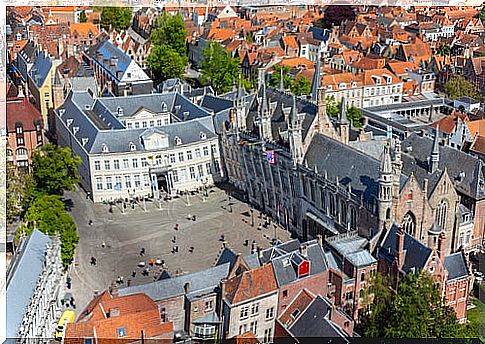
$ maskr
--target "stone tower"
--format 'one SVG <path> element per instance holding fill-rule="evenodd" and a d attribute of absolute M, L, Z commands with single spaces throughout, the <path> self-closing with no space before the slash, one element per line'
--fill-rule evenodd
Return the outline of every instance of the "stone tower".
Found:
<path fill-rule="evenodd" d="M 262 88 L 262 94 L 259 114 L 260 126 L 260 135 L 262 140 L 269 141 L 273 141 L 271 125 L 271 113 L 268 102 L 266 92 L 266 86 L 263 81 Z"/>
<path fill-rule="evenodd" d="M 440 156 L 439 147 L 439 125 L 436 129 L 436 132 L 433 145 L 433 149 L 431 153 L 431 156 L 429 166 L 429 173 L 433 173 L 437 171 L 439 166 L 439 154 Z"/>
<path fill-rule="evenodd" d="M 403 163 L 402 162 L 402 155 L 401 142 L 399 138 L 393 138 L 393 143 L 392 147 L 393 151 L 392 157 L 393 183 L 393 188 L 392 192 L 393 196 L 393 206 L 394 214 L 396 214 L 399 203 L 400 184 L 402 168 Z"/>
<path fill-rule="evenodd" d="M 303 157 L 303 150 L 302 127 L 302 118 L 298 115 L 298 111 L 296 103 L 296 98 L 293 94 L 293 103 L 289 120 L 289 127 L 288 134 L 291 154 L 294 165 L 302 163 Z"/>
<path fill-rule="evenodd" d="M 389 144 L 384 145 L 384 151 L 381 156 L 379 185 L 378 202 L 379 229 L 389 229 L 392 223 L 393 219 L 392 202 L 393 174 L 392 167 L 392 163 Z"/>
<path fill-rule="evenodd" d="M 347 145 L 349 142 L 349 138 L 350 124 L 347 118 L 346 119 L 345 106 L 345 101 L 344 97 L 342 97 L 340 110 L 339 119 L 337 123 L 338 132 L 340 137 L 340 141 L 345 144 Z"/>

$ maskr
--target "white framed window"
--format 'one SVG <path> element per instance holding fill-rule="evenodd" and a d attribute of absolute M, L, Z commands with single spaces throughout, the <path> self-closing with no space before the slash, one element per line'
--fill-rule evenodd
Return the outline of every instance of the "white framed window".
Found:
<path fill-rule="evenodd" d="M 103 186 L 102 177 L 96 177 L 96 189 L 99 190 L 103 190 Z"/>
<path fill-rule="evenodd" d="M 162 126 L 162 119 L 157 119 L 157 126 Z"/>
<path fill-rule="evenodd" d="M 259 314 L 259 303 L 256 303 L 251 306 L 251 315 L 255 315 Z"/>
<path fill-rule="evenodd" d="M 149 165 L 147 161 L 147 158 L 145 157 L 143 157 L 139 160 L 141 160 L 141 166 L 144 167 L 148 166 Z"/>
<path fill-rule="evenodd" d="M 173 170 L 172 172 L 173 178 L 174 183 L 178 183 L 179 181 L 178 174 L 177 170 Z"/>
<path fill-rule="evenodd" d="M 203 165 L 198 165 L 198 173 L 200 177 L 203 177 L 204 176 L 204 172 Z"/>
<path fill-rule="evenodd" d="M 110 170 L 110 162 L 109 160 L 105 160 L 104 162 L 105 170 Z"/>
<path fill-rule="evenodd" d="M 209 154 L 209 150 L 208 146 L 204 146 L 203 149 L 203 154 L 204 156 L 208 156 Z"/>
<path fill-rule="evenodd" d="M 142 127 L 145 128 L 147 127 L 147 121 L 142 121 Z"/>
<path fill-rule="evenodd" d="M 134 182 L 135 188 L 139 188 L 141 184 L 140 181 L 140 175 L 134 175 Z"/>
<path fill-rule="evenodd" d="M 192 152 L 193 151 L 189 150 L 187 152 L 187 160 L 192 160 Z"/>
<path fill-rule="evenodd" d="M 115 190 L 121 190 L 122 188 L 122 180 L 121 176 L 116 176 L 115 179 Z"/>
<path fill-rule="evenodd" d="M 209 300 L 205 302 L 205 311 L 207 312 L 213 310 L 213 300 Z"/>
<path fill-rule="evenodd" d="M 243 320 L 248 318 L 249 316 L 249 307 L 247 306 L 245 306 L 240 309 L 240 320 Z"/>
<path fill-rule="evenodd" d="M 127 159 L 123 159 L 123 167 L 124 169 L 128 169 L 129 167 L 129 160 Z"/>
<path fill-rule="evenodd" d="M 272 328 L 266 328 L 264 332 L 263 343 L 270 343 L 272 340 Z"/>
<path fill-rule="evenodd" d="M 115 170 L 119 170 L 120 168 L 119 160 L 114 160 L 114 168 Z"/>
<path fill-rule="evenodd" d="M 138 168 L 138 160 L 137 158 L 133 158 L 132 161 L 133 168 Z"/>
<path fill-rule="evenodd" d="M 95 163 L 94 164 L 95 170 L 99 171 L 100 169 L 101 171 L 100 162 L 101 161 L 97 160 L 93 162 Z"/>
<path fill-rule="evenodd" d="M 253 332 L 254 335 L 257 335 L 257 326 L 258 322 L 256 321 L 254 321 L 250 323 L 250 331 Z"/>
<path fill-rule="evenodd" d="M 130 175 L 126 175 L 125 178 L 125 186 L 127 189 L 131 188 L 131 177 Z"/>
<path fill-rule="evenodd" d="M 208 176 L 209 175 L 211 174 L 211 163 L 206 163 L 206 168 Z"/>
<path fill-rule="evenodd" d="M 273 307 L 266 309 L 266 313 L 265 318 L 267 320 L 273 319 L 274 315 L 274 307 Z"/>
<path fill-rule="evenodd" d="M 190 177 L 191 179 L 195 179 L 196 178 L 195 169 L 192 165 L 190 168 L 189 166 Z"/>
<path fill-rule="evenodd" d="M 196 148 L 195 151 L 195 158 L 199 158 L 201 157 L 201 153 L 200 148 Z"/>
<path fill-rule="evenodd" d="M 145 187 L 149 187 L 150 185 L 150 181 L 149 176 L 148 174 L 144 174 L 143 177 L 143 182 Z"/>
<path fill-rule="evenodd" d="M 172 164 L 176 162 L 175 154 L 169 154 L 169 159 L 171 164 L 172 162 Z"/>
<path fill-rule="evenodd" d="M 108 190 L 112 190 L 113 188 L 112 181 L 112 177 L 106 177 L 106 189 Z"/>
<path fill-rule="evenodd" d="M 247 331 L 247 324 L 242 324 L 244 325 L 240 325 L 239 329 L 239 333 L 240 335 L 246 333 Z"/>
<path fill-rule="evenodd" d="M 178 154 L 179 162 L 183 162 L 184 160 L 184 154 L 183 152 L 179 152 Z"/>

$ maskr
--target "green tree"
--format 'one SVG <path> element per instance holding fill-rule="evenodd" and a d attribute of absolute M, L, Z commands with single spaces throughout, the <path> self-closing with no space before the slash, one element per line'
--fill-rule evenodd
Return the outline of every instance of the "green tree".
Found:
<path fill-rule="evenodd" d="M 84 10 L 80 12 L 79 17 L 79 21 L 80 23 L 84 23 L 87 22 L 87 17 L 85 12 Z"/>
<path fill-rule="evenodd" d="M 362 115 L 361 110 L 354 106 L 350 106 L 350 107 L 346 109 L 346 117 L 352 124 L 355 128 L 359 128 L 363 126 L 362 125 L 361 119 Z"/>
<path fill-rule="evenodd" d="M 59 234 L 61 243 L 61 257 L 65 267 L 73 260 L 76 245 L 79 240 L 76 230 L 76 225 L 65 209 L 64 203 L 60 200 L 59 196 L 53 195 L 41 195 L 32 202 L 25 215 L 26 226 L 21 229 L 28 235 L 35 228 L 46 234 L 51 235 Z"/>
<path fill-rule="evenodd" d="M 482 22 L 485 22 L 485 7 L 482 7 L 482 8 L 479 14 L 479 18 L 480 18 Z"/>
<path fill-rule="evenodd" d="M 453 76 L 445 85 L 445 92 L 447 97 L 453 100 L 459 98 L 463 96 L 467 96 L 476 99 L 480 99 L 480 94 L 472 83 L 461 76 Z"/>
<path fill-rule="evenodd" d="M 123 7 L 103 7 L 102 10 L 100 23 L 101 27 L 107 30 L 113 29 L 118 31 L 127 29 L 130 26 L 132 17 L 132 12 L 131 8 Z"/>
<path fill-rule="evenodd" d="M 155 78 L 159 81 L 171 78 L 180 78 L 184 73 L 187 62 L 187 58 L 183 55 L 178 54 L 178 53 L 168 45 L 164 44 L 162 45 L 154 45 L 150 54 L 147 58 L 147 63 L 149 67 L 154 74 Z"/>
<path fill-rule="evenodd" d="M 453 338 L 460 335 L 460 328 L 453 310 L 444 304 L 439 288 L 428 273 L 408 273 L 400 282 L 396 292 L 390 292 L 390 286 L 388 278 L 380 281 L 374 280 L 370 289 L 374 297 L 373 301 L 370 305 L 370 312 L 366 314 L 363 321 L 364 327 L 363 334 L 367 337 L 402 338 Z"/>
<path fill-rule="evenodd" d="M 450 46 L 446 45 L 440 45 L 440 47 L 438 49 L 440 55 L 443 56 L 449 56 L 451 55 L 451 51 Z"/>
<path fill-rule="evenodd" d="M 283 70 L 283 85 L 285 90 L 291 88 L 293 80 L 292 79 L 289 74 L 290 70 L 290 67 L 288 66 L 275 65 L 273 75 L 272 73 L 271 78 L 269 81 L 269 85 L 274 87 L 278 87 L 279 85 L 280 80 L 281 76 L 281 70 Z"/>
<path fill-rule="evenodd" d="M 298 76 L 295 80 L 294 79 L 291 85 L 291 90 L 294 94 L 298 96 L 303 95 L 309 95 L 311 91 L 311 82 L 306 78 L 302 76 Z"/>
<path fill-rule="evenodd" d="M 22 210 L 25 203 L 31 192 L 32 186 L 32 178 L 29 174 L 19 171 L 17 171 L 11 162 L 7 162 L 6 171 L 7 178 L 6 183 L 7 187 L 6 196 L 6 211 L 7 221 L 10 223 L 14 221 L 19 215 Z"/>
<path fill-rule="evenodd" d="M 32 158 L 33 178 L 35 185 L 36 192 L 54 195 L 62 195 L 64 190 L 73 190 L 79 179 L 77 172 L 77 166 L 81 163 L 81 159 L 77 156 L 73 157 L 69 148 L 56 146 L 52 144 L 46 144 L 39 150 L 35 151 Z"/>
<path fill-rule="evenodd" d="M 220 43 L 212 41 L 203 51 L 203 59 L 201 63 L 201 67 L 202 71 L 201 78 L 202 83 L 211 85 L 214 90 L 217 94 L 224 93 L 230 91 L 237 79 L 240 72 L 239 60 L 230 56 L 230 53 L 223 48 Z"/>
<path fill-rule="evenodd" d="M 243 77 L 241 81 L 242 83 L 243 88 L 247 91 L 250 91 L 253 87 L 253 85 L 250 79 L 248 78 Z"/>
<path fill-rule="evenodd" d="M 339 115 L 340 109 L 340 104 L 336 102 L 334 96 L 327 96 L 326 99 L 326 111 L 328 116 L 332 117 L 336 117 Z"/>
<path fill-rule="evenodd" d="M 155 20 L 153 29 L 150 36 L 151 43 L 158 46 L 167 45 L 171 47 L 176 52 L 181 56 L 186 56 L 186 33 L 185 24 L 180 14 L 172 15 L 166 12 L 162 12 Z"/>
<path fill-rule="evenodd" d="M 362 294 L 364 302 L 363 305 L 364 312 L 363 319 L 365 325 L 363 333 L 365 337 L 378 338 L 384 337 L 384 329 L 382 325 L 385 323 L 390 315 L 389 312 L 392 299 L 392 291 L 390 287 L 390 280 L 385 276 L 379 273 L 375 273 L 370 279 L 368 288 L 365 289 Z"/>

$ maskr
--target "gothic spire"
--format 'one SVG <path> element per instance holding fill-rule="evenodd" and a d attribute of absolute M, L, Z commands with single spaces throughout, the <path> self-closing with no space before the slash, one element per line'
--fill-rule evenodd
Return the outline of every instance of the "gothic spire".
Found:
<path fill-rule="evenodd" d="M 282 92 L 284 91 L 284 87 L 283 74 L 283 66 L 281 66 L 280 71 L 280 76 L 278 90 Z"/>
<path fill-rule="evenodd" d="M 381 159 L 380 170 L 381 174 L 391 174 L 392 172 L 392 163 L 390 153 L 389 146 L 387 143 L 384 147 L 384 151 L 381 157 Z"/>
<path fill-rule="evenodd" d="M 237 103 L 240 107 L 243 103 L 243 95 L 242 82 L 242 78 L 241 73 L 239 73 L 239 77 L 237 93 Z"/>
<path fill-rule="evenodd" d="M 343 124 L 348 124 L 349 122 L 347 119 L 346 115 L 345 102 L 345 98 L 343 97 L 342 96 L 340 108 L 339 122 Z"/>
<path fill-rule="evenodd" d="M 430 173 L 434 173 L 438 168 L 439 162 L 439 154 L 440 156 L 439 147 L 439 124 L 436 129 L 436 132 L 433 144 L 433 149 L 431 154 L 430 167 Z"/>
<path fill-rule="evenodd" d="M 320 48 L 319 50 L 316 63 L 315 70 L 313 77 L 312 83 L 311 94 L 311 99 L 313 102 L 317 102 L 318 94 L 318 90 L 320 87 L 320 81 L 321 83 L 320 76 L 320 58 L 321 60 Z"/>
<path fill-rule="evenodd" d="M 260 111 L 260 115 L 263 117 L 269 109 L 266 94 L 266 85 L 264 81 L 263 80 L 262 87 L 262 97 Z"/>
<path fill-rule="evenodd" d="M 293 93 L 293 101 L 290 118 L 291 126 L 293 129 L 295 128 L 298 117 L 298 112 L 296 102 L 296 97 Z"/>

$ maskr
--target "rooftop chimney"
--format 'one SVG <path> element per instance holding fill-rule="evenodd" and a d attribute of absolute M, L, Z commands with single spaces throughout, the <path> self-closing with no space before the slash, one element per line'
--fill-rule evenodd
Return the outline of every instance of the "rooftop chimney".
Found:
<path fill-rule="evenodd" d="M 439 236 L 438 241 L 438 255 L 441 261 L 444 263 L 445 255 L 445 251 L 446 235 L 444 231 L 442 231 Z"/>
<path fill-rule="evenodd" d="M 299 250 L 300 254 L 304 257 L 307 257 L 308 256 L 307 251 L 307 245 L 305 244 L 301 245 L 300 246 Z"/>

